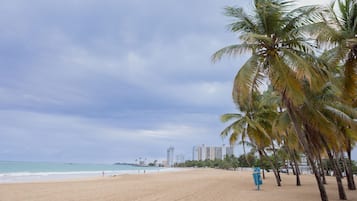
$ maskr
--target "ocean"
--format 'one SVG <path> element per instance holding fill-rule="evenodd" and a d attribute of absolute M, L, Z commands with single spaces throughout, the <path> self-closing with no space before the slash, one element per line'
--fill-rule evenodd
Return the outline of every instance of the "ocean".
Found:
<path fill-rule="evenodd" d="M 104 172 L 104 176 L 111 176 L 123 174 L 140 174 L 157 172 L 164 171 L 170 171 L 170 169 L 165 168 L 151 167 L 147 167 L 127 165 L 99 164 L 66 163 L 40 162 L 24 162 L 4 161 L 0 161 L 0 183 L 32 182 L 35 181 L 63 180 L 96 177 L 102 177 Z"/>

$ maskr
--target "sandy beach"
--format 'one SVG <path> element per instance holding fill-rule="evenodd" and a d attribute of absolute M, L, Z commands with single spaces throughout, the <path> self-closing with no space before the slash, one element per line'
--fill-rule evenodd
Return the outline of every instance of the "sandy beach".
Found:
<path fill-rule="evenodd" d="M 319 193 L 316 185 L 313 176 L 307 175 L 302 175 L 302 187 L 295 187 L 295 177 L 291 175 L 282 174 L 283 187 L 276 187 L 273 175 L 268 173 L 261 190 L 257 191 L 253 183 L 252 172 L 246 171 L 231 171 L 208 169 L 192 169 L 194 170 L 135 175 L 121 175 L 113 177 L 96 178 L 83 180 L 71 181 L 26 183 L 0 184 L 0 201 L 167 201 L 171 200 L 204 201 L 255 201 L 259 200 L 270 201 L 316 201 L 320 200 Z M 333 177 L 328 177 L 328 185 L 326 185 L 330 201 L 338 200 L 337 188 Z M 357 192 L 350 191 L 346 190 L 348 196 L 348 200 L 357 201 Z"/>

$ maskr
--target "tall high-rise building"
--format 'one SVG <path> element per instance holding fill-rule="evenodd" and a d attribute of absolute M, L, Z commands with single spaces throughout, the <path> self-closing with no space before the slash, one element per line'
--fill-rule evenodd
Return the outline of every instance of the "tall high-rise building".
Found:
<path fill-rule="evenodd" d="M 185 162 L 185 158 L 183 154 L 178 154 L 180 155 L 176 155 L 176 163 L 180 164 L 178 163 L 184 163 Z"/>
<path fill-rule="evenodd" d="M 223 159 L 224 158 L 222 152 L 222 147 L 215 147 L 215 158 L 218 159 Z"/>
<path fill-rule="evenodd" d="M 168 148 L 167 151 L 167 166 L 169 167 L 173 167 L 174 165 L 174 146 L 173 148 L 172 146 Z"/>
<path fill-rule="evenodd" d="M 192 160 L 202 160 L 202 161 L 206 159 L 207 155 L 207 151 L 205 146 L 204 144 L 201 146 L 194 146 L 193 149 L 192 156 Z"/>
<path fill-rule="evenodd" d="M 214 159 L 217 158 L 215 154 L 216 154 L 216 147 L 210 146 L 208 147 L 206 147 L 206 159 L 212 160 L 216 160 Z"/>
<path fill-rule="evenodd" d="M 198 146 L 194 146 L 193 149 L 192 156 L 192 160 L 195 160 L 193 161 L 198 160 L 200 159 L 198 159 L 199 153 L 199 147 Z"/>
<path fill-rule="evenodd" d="M 202 160 L 202 161 L 206 159 L 206 148 L 204 144 L 202 146 L 198 146 L 198 160 Z"/>
<path fill-rule="evenodd" d="M 228 146 L 222 145 L 221 147 L 211 146 L 205 146 L 204 144 L 201 146 L 194 146 L 193 149 L 193 155 L 192 159 L 195 160 L 205 160 L 207 159 L 212 160 L 219 159 L 223 159 L 227 156 L 225 155 L 233 155 L 234 153 L 234 147 L 232 146 L 226 147 Z"/>
<path fill-rule="evenodd" d="M 226 155 L 230 156 L 233 155 L 234 155 L 234 147 L 232 146 L 228 146 L 230 147 L 226 147 Z"/>
<path fill-rule="evenodd" d="M 224 143 L 222 146 L 222 161 L 226 156 L 226 146 Z"/>

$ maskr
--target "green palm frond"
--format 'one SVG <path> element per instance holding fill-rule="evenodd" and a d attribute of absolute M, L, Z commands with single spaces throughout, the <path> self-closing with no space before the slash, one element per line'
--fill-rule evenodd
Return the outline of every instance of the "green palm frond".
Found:
<path fill-rule="evenodd" d="M 274 59 L 271 59 L 271 66 L 270 73 L 269 78 L 270 76 L 271 83 L 275 89 L 279 91 L 280 93 L 285 95 L 294 105 L 298 105 L 302 104 L 305 98 L 304 92 L 303 91 L 302 82 L 298 79 L 297 78 L 296 73 L 290 69 L 288 64 L 287 64 L 279 57 L 275 56 Z"/>
<path fill-rule="evenodd" d="M 245 13 L 243 9 L 242 8 L 226 7 L 225 10 L 225 14 L 226 16 L 235 18 L 236 22 L 230 24 L 228 27 L 232 32 L 238 32 L 243 30 L 245 32 L 257 32 L 258 30 L 258 28 L 252 17 Z"/>
<path fill-rule="evenodd" d="M 245 33 L 240 36 L 239 39 L 248 43 L 259 44 L 264 44 L 264 46 L 269 46 L 273 45 L 273 41 L 271 37 L 268 36 L 263 34 L 251 33 Z"/>
<path fill-rule="evenodd" d="M 357 130 L 355 129 L 346 128 L 345 133 L 348 139 L 350 139 L 352 142 L 356 142 L 357 140 Z"/>
<path fill-rule="evenodd" d="M 331 16 L 335 24 L 338 28 L 338 29 L 342 30 L 343 29 L 343 25 L 341 24 L 339 16 L 338 17 L 337 12 L 334 11 L 335 6 L 336 2 L 337 1 L 333 1 L 327 9 L 328 9 L 327 12 L 327 13 L 331 14 Z"/>
<path fill-rule="evenodd" d="M 333 103 L 333 107 L 334 107 L 339 110 L 346 114 L 347 115 L 351 118 L 353 119 L 357 119 L 357 111 L 352 106 L 338 102 L 337 103 Z"/>
<path fill-rule="evenodd" d="M 211 60 L 214 62 L 221 60 L 223 56 L 235 56 L 240 55 L 247 52 L 252 51 L 255 49 L 255 45 L 243 43 L 243 44 L 230 45 L 219 50 L 212 55 Z"/>
<path fill-rule="evenodd" d="M 280 29 L 282 25 L 282 21 L 281 20 L 287 9 L 290 5 L 290 1 L 286 1 L 268 0 L 270 1 L 264 0 L 255 0 L 254 2 L 255 10 L 255 14 L 256 14 L 255 18 L 258 19 L 258 23 L 261 31 L 260 34 L 265 33 L 269 35 L 276 33 L 276 30 Z"/>
<path fill-rule="evenodd" d="M 342 121 L 346 123 L 350 124 L 352 123 L 353 125 L 353 119 L 352 119 L 345 113 L 340 110 L 339 110 L 336 108 L 329 105 L 325 105 L 324 107 L 326 113 L 327 112 L 336 120 Z"/>
<path fill-rule="evenodd" d="M 300 51 L 293 51 L 289 49 L 283 49 L 282 52 L 284 53 L 284 57 L 288 59 L 289 65 L 290 68 L 295 72 L 296 76 L 297 79 L 301 81 L 308 81 L 309 85 L 310 88 L 316 90 L 314 91 L 321 89 L 321 88 L 327 80 L 328 78 L 328 74 L 325 69 L 323 64 L 316 58 L 309 56 L 311 57 L 305 57 L 305 55 L 299 55 Z"/>
<path fill-rule="evenodd" d="M 274 122 L 273 127 L 272 125 L 274 131 L 279 133 L 283 135 L 284 135 L 287 130 L 288 130 L 291 125 L 291 121 L 289 116 L 287 112 L 281 112 L 278 117 L 274 120 Z"/>
<path fill-rule="evenodd" d="M 263 83 L 264 75 L 262 74 L 262 70 L 258 61 L 257 63 L 258 58 L 259 59 L 257 55 L 253 55 L 241 68 L 235 78 L 233 88 L 232 94 L 234 102 L 238 104 L 242 109 L 251 103 L 252 97 L 254 92 L 259 90 L 259 88 L 262 84 Z"/>
<path fill-rule="evenodd" d="M 345 46 L 339 45 L 323 52 L 323 53 L 320 57 L 321 59 L 325 61 L 329 68 L 332 73 L 336 67 L 341 64 L 341 61 L 344 61 L 349 51 L 349 49 Z"/>
<path fill-rule="evenodd" d="M 357 98 L 357 59 L 350 59 L 345 63 L 344 68 L 344 82 L 343 97 L 346 102 L 347 100 L 347 103 L 352 104 Z"/>
<path fill-rule="evenodd" d="M 228 114 L 223 114 L 220 119 L 221 119 L 222 122 L 227 122 L 233 120 L 241 119 L 242 117 L 242 115 L 237 113 L 226 113 Z"/>
<path fill-rule="evenodd" d="M 312 24 L 316 24 L 315 23 L 322 18 L 320 14 L 321 10 L 319 6 L 304 6 L 294 9 L 285 15 L 287 16 L 284 17 L 284 21 L 288 22 L 284 27 L 282 30 L 283 33 L 289 33 L 292 31 L 297 31 L 294 29 L 302 27 L 304 27 L 300 25 Z"/>
<path fill-rule="evenodd" d="M 232 123 L 228 126 L 221 132 L 221 136 L 224 137 L 228 136 L 231 133 L 236 133 L 241 134 L 244 130 L 246 128 L 247 124 L 245 120 L 245 118 L 240 118 L 242 119 L 239 119 Z"/>
<path fill-rule="evenodd" d="M 240 133 L 239 133 L 235 131 L 235 132 L 232 133 L 229 138 L 230 145 L 234 145 L 238 139 L 238 137 Z"/>

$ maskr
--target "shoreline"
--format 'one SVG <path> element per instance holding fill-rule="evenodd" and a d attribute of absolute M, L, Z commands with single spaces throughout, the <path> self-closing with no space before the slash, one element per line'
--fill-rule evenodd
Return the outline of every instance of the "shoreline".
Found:
<path fill-rule="evenodd" d="M 157 201 L 175 200 L 200 201 L 213 201 L 217 200 L 228 201 L 235 200 L 254 201 L 258 201 L 262 200 L 267 201 L 316 201 L 320 200 L 319 192 L 315 181 L 313 175 L 301 175 L 302 186 L 298 187 L 295 186 L 295 177 L 291 175 L 282 174 L 282 187 L 276 187 L 275 180 L 273 173 L 267 173 L 259 192 L 254 185 L 251 171 L 232 171 L 212 169 L 193 169 L 185 171 L 169 172 L 161 172 L 157 174 L 125 174 L 112 177 L 103 177 L 80 180 L 42 182 L 22 183 L 0 184 L 0 190 L 1 200 L 12 201 L 48 201 L 46 200 L 57 201 L 84 200 L 89 201 Z M 336 182 L 334 177 L 327 177 L 328 185 L 325 185 L 330 201 L 339 201 Z M 357 192 L 347 190 L 346 180 L 342 180 L 345 186 L 345 190 L 349 201 L 357 201 Z"/>
<path fill-rule="evenodd" d="M 47 182 L 67 181 L 84 180 L 90 180 L 93 178 L 100 178 L 113 177 L 123 175 L 132 175 L 149 174 L 153 174 L 163 172 L 170 172 L 183 171 L 185 168 L 168 168 L 146 169 L 142 169 L 134 170 L 120 170 L 112 171 L 114 170 L 94 171 L 86 171 L 64 172 L 26 172 L 4 173 L 0 174 L 0 184 L 21 183 Z"/>

